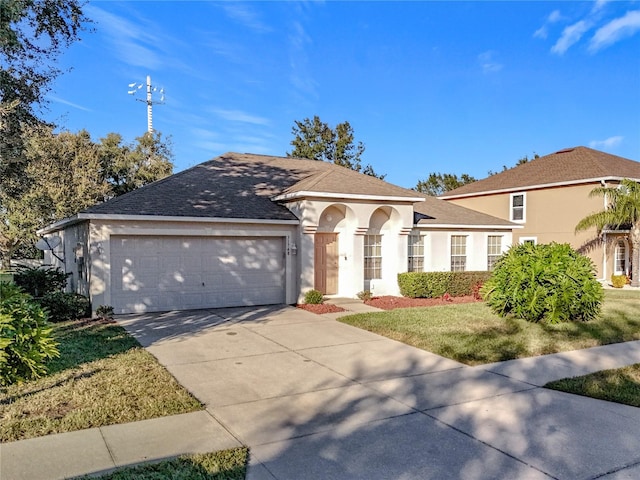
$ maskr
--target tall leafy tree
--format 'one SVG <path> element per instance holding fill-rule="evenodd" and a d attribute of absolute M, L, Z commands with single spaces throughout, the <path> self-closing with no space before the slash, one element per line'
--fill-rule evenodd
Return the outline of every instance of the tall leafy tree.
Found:
<path fill-rule="evenodd" d="M 452 174 L 430 173 L 429 177 L 425 180 L 418 181 L 414 190 L 433 196 L 439 196 L 446 192 L 475 181 L 477 180 L 470 175 L 464 173 L 460 175 Z"/>
<path fill-rule="evenodd" d="M 90 20 L 83 13 L 83 1 L 74 0 L 0 0 L 0 104 L 3 110 L 2 121 L 0 127 L 0 188 L 9 190 L 13 193 L 18 193 L 24 184 L 19 181 L 26 162 L 24 156 L 23 129 L 39 123 L 38 106 L 44 103 L 46 94 L 51 83 L 61 72 L 55 65 L 56 59 L 63 50 L 79 38 L 79 34 Z"/>
<path fill-rule="evenodd" d="M 170 143 L 162 138 L 159 132 L 153 134 L 147 133 L 129 144 L 123 142 L 119 134 L 109 134 L 99 142 L 94 142 L 87 131 L 54 133 L 51 127 L 41 125 L 27 129 L 24 140 L 26 165 L 21 176 L 25 186 L 19 195 L 8 194 L 6 190 L 0 189 L 0 257 L 4 268 L 8 267 L 12 255 L 19 249 L 32 244 L 36 238 L 36 230 L 56 221 L 69 217 L 90 206 L 167 176 L 172 172 L 172 155 Z"/>
<path fill-rule="evenodd" d="M 369 163 L 364 168 L 361 163 L 361 157 L 365 150 L 364 144 L 360 141 L 356 142 L 353 128 L 348 121 L 337 124 L 335 128 L 331 128 L 327 123 L 321 121 L 317 115 L 312 119 L 306 118 L 301 121 L 295 120 L 292 129 L 293 139 L 290 143 L 294 148 L 291 152 L 287 152 L 287 156 L 329 162 L 372 176 L 382 179 L 386 176 L 377 174 Z"/>
<path fill-rule="evenodd" d="M 607 202 L 607 206 L 604 210 L 590 214 L 581 220 L 575 227 L 576 232 L 595 227 L 599 235 L 605 227 L 616 229 L 627 225 L 630 230 L 629 238 L 632 245 L 632 286 L 636 287 L 640 286 L 640 184 L 630 179 L 623 179 L 618 186 L 594 188 L 590 193 L 590 197 L 604 197 Z"/>

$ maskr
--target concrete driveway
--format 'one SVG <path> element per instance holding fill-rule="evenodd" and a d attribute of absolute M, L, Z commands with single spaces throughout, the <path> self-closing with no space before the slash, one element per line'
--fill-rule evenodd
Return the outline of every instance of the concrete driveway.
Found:
<path fill-rule="evenodd" d="M 519 380 L 490 370 L 496 366 L 472 368 L 438 356 L 302 310 L 283 306 L 121 316 L 117 320 L 166 366 L 176 379 L 205 404 L 208 412 L 251 450 L 250 480 L 275 479 L 596 479 L 640 478 L 640 409 L 545 390 L 526 380 L 528 373 L 539 374 L 534 363 L 517 370 Z"/>

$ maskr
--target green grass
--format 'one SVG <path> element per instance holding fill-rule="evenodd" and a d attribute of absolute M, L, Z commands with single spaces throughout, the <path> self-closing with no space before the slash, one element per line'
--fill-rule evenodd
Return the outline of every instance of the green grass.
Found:
<path fill-rule="evenodd" d="M 583 376 L 560 380 L 548 383 L 545 387 L 552 389 L 633 406 L 640 407 L 640 364 L 635 364 L 630 366 L 618 369 L 606 370 Z"/>
<path fill-rule="evenodd" d="M 244 448 L 236 448 L 212 453 L 189 455 L 182 456 L 172 460 L 167 460 L 155 463 L 122 468 L 110 473 L 97 477 L 102 480 L 163 480 L 167 479 L 180 480 L 244 480 L 246 473 L 246 466 L 248 458 L 248 450 Z M 95 478 L 86 476 L 78 478 L 84 479 Z"/>
<path fill-rule="evenodd" d="M 571 322 L 555 325 L 532 323 L 517 319 L 504 319 L 495 315 L 482 303 L 448 305 L 423 308 L 402 309 L 341 317 L 341 321 L 469 365 L 476 365 L 585 348 L 640 339 L 640 292 L 627 290 L 607 290 L 601 316 L 598 320 L 587 322 Z"/>
<path fill-rule="evenodd" d="M 5 442 L 52 434 L 189 412 L 202 409 L 202 405 L 183 388 L 172 376 L 121 327 L 115 324 L 96 321 L 74 321 L 54 324 L 54 334 L 59 342 L 60 357 L 49 363 L 49 374 L 41 379 L 11 386 L 0 390 L 0 441 Z"/>

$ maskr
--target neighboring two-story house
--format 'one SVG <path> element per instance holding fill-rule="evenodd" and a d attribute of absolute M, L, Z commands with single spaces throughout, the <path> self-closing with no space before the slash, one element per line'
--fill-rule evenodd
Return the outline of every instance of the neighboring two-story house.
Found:
<path fill-rule="evenodd" d="M 598 276 L 602 280 L 607 279 L 613 274 L 630 274 L 631 246 L 626 229 L 606 230 L 599 236 L 595 229 L 576 233 L 574 228 L 580 220 L 589 214 L 604 209 L 607 201 L 600 197 L 589 197 L 589 193 L 597 186 L 616 186 L 624 177 L 640 182 L 640 163 L 582 146 L 559 151 L 448 192 L 441 197 L 448 202 L 520 224 L 523 228 L 513 232 L 513 244 L 526 242 L 543 243 L 555 242 L 568 243 L 589 256 L 597 267 Z"/>

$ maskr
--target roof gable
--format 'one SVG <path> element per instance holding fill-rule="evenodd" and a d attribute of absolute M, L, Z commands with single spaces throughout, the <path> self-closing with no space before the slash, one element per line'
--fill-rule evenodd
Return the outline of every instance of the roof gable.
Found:
<path fill-rule="evenodd" d="M 632 160 L 585 147 L 580 146 L 563 150 L 538 158 L 473 183 L 468 184 L 445 193 L 440 197 L 446 199 L 498 192 L 504 192 L 546 186 L 578 183 L 603 179 L 614 179 L 629 178 L 640 181 L 640 163 Z"/>

